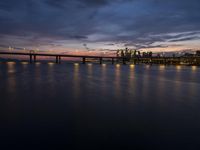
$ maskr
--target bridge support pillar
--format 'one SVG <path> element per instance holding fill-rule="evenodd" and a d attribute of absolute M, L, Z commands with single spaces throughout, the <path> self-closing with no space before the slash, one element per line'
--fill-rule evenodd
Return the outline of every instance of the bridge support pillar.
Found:
<path fill-rule="evenodd" d="M 32 54 L 28 55 L 30 56 L 30 58 L 29 62 L 32 63 Z"/>
<path fill-rule="evenodd" d="M 60 58 L 58 60 L 60 65 L 61 61 L 61 56 L 57 57 Z"/>
<path fill-rule="evenodd" d="M 102 58 L 99 58 L 100 64 L 102 64 Z"/>
<path fill-rule="evenodd" d="M 133 60 L 134 64 L 137 64 L 137 58 L 135 56 Z"/>
<path fill-rule="evenodd" d="M 112 66 L 114 63 L 114 58 L 112 58 Z"/>
<path fill-rule="evenodd" d="M 56 63 L 58 63 L 59 59 L 58 61 L 58 56 L 56 56 Z"/>
<path fill-rule="evenodd" d="M 34 55 L 34 62 L 36 62 L 36 55 Z"/>
<path fill-rule="evenodd" d="M 85 64 L 86 60 L 86 58 L 84 56 L 82 59 L 82 63 Z"/>
<path fill-rule="evenodd" d="M 123 65 L 126 65 L 126 61 L 124 57 L 123 58 Z"/>
<path fill-rule="evenodd" d="M 150 57 L 149 64 L 152 65 L 152 63 L 153 63 L 151 58 Z"/>

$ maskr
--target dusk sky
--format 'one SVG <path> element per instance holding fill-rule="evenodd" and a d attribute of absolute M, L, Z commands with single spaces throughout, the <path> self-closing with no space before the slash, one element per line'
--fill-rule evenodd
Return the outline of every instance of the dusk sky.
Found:
<path fill-rule="evenodd" d="M 110 51 L 125 47 L 143 50 L 164 51 L 168 51 L 194 49 L 195 50 L 200 49 L 200 0 L 0 0 L 0 47 L 7 50 L 9 46 L 21 48 L 32 49 L 67 51 Z"/>

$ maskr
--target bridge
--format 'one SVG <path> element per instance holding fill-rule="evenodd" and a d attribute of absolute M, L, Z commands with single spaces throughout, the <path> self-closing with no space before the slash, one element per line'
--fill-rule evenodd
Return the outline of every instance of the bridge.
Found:
<path fill-rule="evenodd" d="M 136 57 L 129 59 L 126 57 L 120 57 L 102 56 L 94 56 L 80 55 L 76 55 L 58 54 L 40 53 L 35 53 L 29 52 L 23 53 L 25 52 L 0 52 L 0 55 L 7 55 L 12 56 L 10 55 L 19 56 L 28 56 L 29 58 L 29 62 L 32 63 L 33 63 L 37 61 L 37 57 L 39 56 L 54 57 L 56 63 L 61 63 L 61 59 L 64 58 L 80 58 L 82 59 L 82 63 L 84 64 L 86 63 L 86 59 L 90 58 L 91 59 L 95 59 L 99 61 L 99 64 L 102 64 L 104 59 L 109 60 L 110 60 L 113 65 L 116 61 L 121 62 L 124 64 L 126 64 L 126 62 L 130 62 L 136 64 L 144 63 L 145 64 L 155 64 L 174 65 L 178 65 L 182 64 L 191 65 L 200 65 L 200 57 L 159 57 Z"/>
<path fill-rule="evenodd" d="M 37 61 L 37 56 L 56 57 L 55 58 L 55 62 L 57 63 L 61 63 L 61 59 L 64 58 L 80 58 L 82 59 L 82 63 L 85 64 L 87 58 L 99 60 L 99 63 L 102 64 L 103 60 L 103 59 L 107 59 L 111 60 L 112 64 L 114 64 L 114 62 L 118 59 L 122 59 L 123 64 L 126 64 L 126 62 L 125 58 L 120 57 L 116 57 L 102 56 L 95 56 L 79 55 L 74 55 L 60 54 L 56 54 L 40 53 L 36 53 L 28 52 L 30 53 L 26 52 L 28 53 L 20 52 L 0 52 L 0 55 L 7 55 L 24 56 L 29 56 L 29 62 L 32 63 Z"/>

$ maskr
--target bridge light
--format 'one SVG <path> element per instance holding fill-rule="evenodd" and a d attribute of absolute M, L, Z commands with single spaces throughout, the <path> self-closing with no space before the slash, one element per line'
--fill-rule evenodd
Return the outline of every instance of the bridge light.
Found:
<path fill-rule="evenodd" d="M 42 63 L 39 62 L 34 63 L 38 66 Z"/>
<path fill-rule="evenodd" d="M 176 67 L 177 70 L 180 70 L 181 68 L 180 64 L 179 66 L 178 64 Z"/>
<path fill-rule="evenodd" d="M 16 63 L 17 62 L 13 62 L 11 61 L 6 63 L 9 65 L 15 65 Z"/>
<path fill-rule="evenodd" d="M 192 70 L 195 71 L 197 70 L 197 66 L 192 66 Z"/>
<path fill-rule="evenodd" d="M 26 65 L 29 63 L 27 62 L 21 62 L 21 64 Z"/>
<path fill-rule="evenodd" d="M 150 65 L 146 65 L 146 68 L 149 69 L 150 67 Z"/>
<path fill-rule="evenodd" d="M 106 67 L 106 64 L 102 64 L 103 67 Z"/>
<path fill-rule="evenodd" d="M 74 66 L 79 66 L 79 63 L 74 63 Z"/>
<path fill-rule="evenodd" d="M 51 62 L 49 62 L 48 65 L 52 66 L 56 63 Z"/>
<path fill-rule="evenodd" d="M 116 67 L 119 68 L 120 66 L 120 64 L 116 64 Z"/>
<path fill-rule="evenodd" d="M 159 66 L 160 70 L 164 70 L 165 69 L 165 65 L 161 65 Z"/>
<path fill-rule="evenodd" d="M 130 68 L 134 68 L 136 66 L 134 64 L 130 64 Z"/>

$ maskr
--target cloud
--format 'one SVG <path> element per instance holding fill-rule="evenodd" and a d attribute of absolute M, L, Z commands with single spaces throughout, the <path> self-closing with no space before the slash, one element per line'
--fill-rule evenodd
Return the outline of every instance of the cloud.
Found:
<path fill-rule="evenodd" d="M 200 8 L 200 4 L 199 0 L 164 0 L 160 1 L 156 0 L 72 0 L 42 0 L 38 1 L 32 0 L 22 0 L 18 1 L 14 0 L 0 0 L 0 44 L 8 44 L 13 43 L 14 45 L 25 46 L 32 46 L 32 43 L 37 43 L 37 45 L 57 45 L 57 43 L 65 45 L 66 41 L 75 41 L 78 43 L 104 43 L 102 46 L 108 43 L 123 43 L 124 46 L 132 46 L 137 48 L 154 47 L 156 42 L 181 42 L 194 40 L 198 40 L 200 32 L 200 16 L 199 12 Z M 158 44 L 157 47 L 163 47 L 162 45 Z M 20 39 L 24 41 L 19 42 Z"/>
<path fill-rule="evenodd" d="M 194 40 L 198 39 L 199 41 L 200 37 L 196 36 L 192 37 L 189 37 L 183 38 L 172 40 L 169 41 L 172 42 L 176 42 L 187 41 Z"/>

